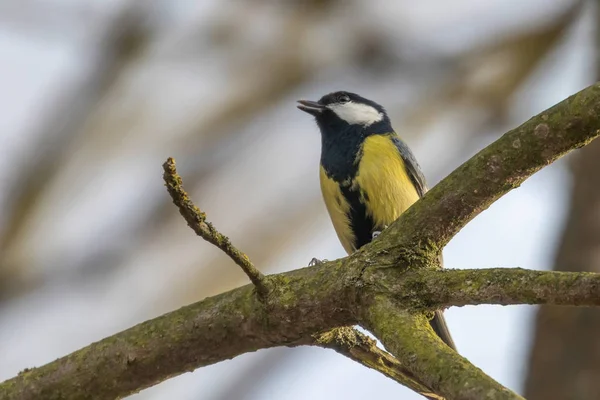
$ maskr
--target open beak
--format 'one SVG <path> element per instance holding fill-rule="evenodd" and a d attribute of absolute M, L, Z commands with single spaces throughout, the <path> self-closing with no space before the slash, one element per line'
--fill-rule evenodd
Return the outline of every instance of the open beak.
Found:
<path fill-rule="evenodd" d="M 326 107 L 322 105 L 317 102 L 306 100 L 299 100 L 297 101 L 298 103 L 297 108 L 314 116 L 317 116 L 321 114 L 326 108 Z"/>

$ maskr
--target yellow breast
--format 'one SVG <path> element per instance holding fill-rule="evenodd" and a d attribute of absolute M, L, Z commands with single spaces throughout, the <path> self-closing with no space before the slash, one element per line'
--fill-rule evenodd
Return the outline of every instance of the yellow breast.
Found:
<path fill-rule="evenodd" d="M 382 229 L 394 221 L 420 197 L 409 176 L 398 150 L 389 135 L 374 135 L 366 138 L 362 151 L 362 156 L 359 162 L 358 172 L 353 182 L 353 187 L 361 190 L 361 201 L 366 204 L 367 214 L 371 216 L 375 224 L 376 229 Z"/>
<path fill-rule="evenodd" d="M 349 255 L 355 250 L 353 242 L 354 238 L 349 218 L 350 206 L 342 193 L 338 184 L 332 178 L 328 177 L 323 167 L 320 167 L 320 183 L 324 201 L 337 235 L 342 245 Z"/>
<path fill-rule="evenodd" d="M 373 135 L 366 139 L 362 148 L 361 157 L 358 161 L 358 172 L 352 181 L 344 183 L 351 186 L 352 190 L 359 192 L 359 201 L 365 205 L 367 215 L 371 218 L 374 224 L 374 230 L 382 230 L 394 221 L 420 197 L 407 172 L 403 161 L 397 148 L 389 136 Z M 340 184 L 329 177 L 322 166 L 320 172 L 320 180 L 324 201 L 338 237 L 346 252 L 350 254 L 355 251 L 355 238 L 350 219 L 351 206 L 340 189 Z"/>

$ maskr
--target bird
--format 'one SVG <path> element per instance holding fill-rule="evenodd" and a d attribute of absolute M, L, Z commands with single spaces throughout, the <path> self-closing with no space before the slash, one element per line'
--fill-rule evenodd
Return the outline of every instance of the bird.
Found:
<path fill-rule="evenodd" d="M 370 242 L 427 192 L 426 180 L 417 160 L 408 146 L 393 129 L 389 116 L 383 106 L 358 94 L 346 91 L 337 91 L 325 95 L 318 101 L 298 100 L 298 108 L 314 117 L 321 134 L 320 185 L 325 205 L 337 235 L 345 251 L 350 254 Z M 448 329 L 442 310 L 436 310 L 430 324 L 435 332 L 452 350 L 457 348 Z"/>

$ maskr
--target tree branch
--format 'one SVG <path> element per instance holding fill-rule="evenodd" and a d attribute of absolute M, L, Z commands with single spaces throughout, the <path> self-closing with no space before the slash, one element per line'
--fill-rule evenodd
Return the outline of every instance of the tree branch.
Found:
<path fill-rule="evenodd" d="M 119 398 L 132 394 L 168 378 L 245 353 L 276 346 L 294 346 L 313 343 L 312 333 L 354 323 L 347 306 L 353 301 L 344 297 L 344 284 L 348 279 L 342 262 L 324 264 L 271 277 L 276 281 L 285 280 L 286 284 L 264 299 L 257 298 L 251 284 L 201 301 L 143 323 L 109 337 L 41 367 L 23 371 L 16 377 L 0 384 L 0 399 L 91 399 L 98 400 Z"/>
<path fill-rule="evenodd" d="M 416 379 L 411 372 L 406 369 L 399 360 L 387 352 L 377 347 L 376 341 L 363 334 L 355 329 L 348 327 L 336 328 L 321 334 L 315 335 L 315 345 L 322 347 L 332 349 L 341 354 L 367 367 L 375 370 L 431 400 L 444 400 L 444 398 L 436 394 L 430 389 Z"/>
<path fill-rule="evenodd" d="M 175 160 L 170 156 L 163 165 L 164 172 L 163 177 L 165 184 L 174 204 L 178 207 L 180 213 L 186 221 L 191 229 L 195 231 L 197 235 L 220 249 L 232 259 L 244 272 L 255 286 L 259 294 L 266 295 L 269 290 L 267 281 L 262 273 L 255 267 L 246 254 L 240 251 L 230 242 L 229 238 L 221 234 L 210 222 L 206 221 L 206 214 L 197 207 L 193 203 L 183 188 L 182 178 L 178 174 L 176 170 Z"/>
<path fill-rule="evenodd" d="M 517 268 L 495 268 L 491 269 L 468 269 L 464 270 L 452 269 L 436 271 L 422 270 L 412 271 L 388 289 L 390 293 L 395 293 L 395 299 L 408 307 L 412 302 L 414 308 L 432 310 L 454 306 L 489 304 L 507 305 L 524 304 L 542 304 L 584 306 L 600 306 L 600 273 L 581 272 L 536 271 Z"/>
<path fill-rule="evenodd" d="M 416 203 L 374 241 L 349 257 L 269 277 L 270 289 L 260 299 L 249 285 L 202 301 L 141 324 L 93 344 L 44 366 L 26 371 L 0 385 L 0 398 L 15 399 L 60 398 L 65 399 L 112 399 L 130 394 L 178 374 L 262 348 L 314 344 L 313 334 L 337 327 L 358 324 L 368 327 L 418 380 L 449 399 L 514 399 L 518 397 L 495 382 L 443 344 L 432 332 L 418 306 L 429 308 L 438 304 L 473 304 L 493 299 L 509 303 L 546 301 L 558 304 L 594 304 L 597 277 L 592 275 L 546 275 L 532 271 L 494 272 L 498 281 L 491 285 L 483 278 L 475 284 L 459 284 L 460 272 L 433 270 L 441 247 L 472 218 L 499 197 L 518 185 L 531 174 L 572 148 L 580 147 L 597 136 L 600 128 L 600 87 L 595 85 L 580 92 L 507 134 L 463 165 Z M 188 224 L 201 236 L 247 267 L 249 261 L 209 224 L 181 188 L 181 182 L 168 164 L 168 187 Z M 564 289 L 568 295 L 552 295 L 552 290 Z M 259 273 L 249 273 L 259 284 L 263 279 Z M 408 298 L 401 290 L 411 290 L 415 298 Z M 423 276 L 415 273 L 424 265 Z M 534 284 L 536 289 L 529 292 L 527 286 Z M 511 283 L 501 283 L 502 277 Z"/>
<path fill-rule="evenodd" d="M 574 149 L 582 147 L 600 135 L 600 84 L 597 83 L 568 98 L 507 133 L 463 164 L 433 188 L 419 201 L 412 206 L 371 244 L 377 249 L 389 251 L 394 248 L 412 249 L 432 262 L 451 238 L 476 216 L 486 209 L 496 200 L 521 184 L 534 173 Z"/>
<path fill-rule="evenodd" d="M 361 316 L 361 323 L 374 333 L 388 350 L 404 363 L 405 368 L 411 371 L 415 377 L 439 394 L 444 396 L 449 400 L 480 400 L 484 399 L 503 400 L 524 400 L 524 399 L 498 383 L 442 342 L 434 333 L 425 317 L 408 313 L 389 297 L 376 294 Z"/>

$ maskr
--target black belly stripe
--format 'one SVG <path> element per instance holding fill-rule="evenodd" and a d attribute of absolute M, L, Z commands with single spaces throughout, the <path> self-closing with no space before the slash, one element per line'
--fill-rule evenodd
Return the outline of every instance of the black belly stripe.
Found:
<path fill-rule="evenodd" d="M 350 213 L 349 217 L 354 237 L 354 247 L 357 249 L 368 243 L 372 240 L 372 233 L 374 229 L 374 223 L 371 217 L 367 215 L 365 204 L 360 201 L 360 194 L 358 190 L 353 190 L 348 186 L 340 185 L 342 193 L 346 200 L 350 206 Z"/>

